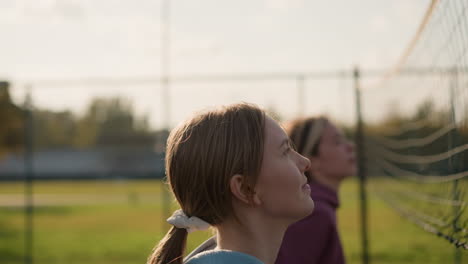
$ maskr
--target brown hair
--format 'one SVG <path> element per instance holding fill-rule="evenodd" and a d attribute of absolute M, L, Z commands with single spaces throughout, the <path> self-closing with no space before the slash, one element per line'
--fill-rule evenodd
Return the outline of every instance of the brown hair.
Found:
<path fill-rule="evenodd" d="M 171 189 L 183 211 L 188 217 L 193 216 L 200 218 L 214 226 L 220 223 L 228 216 L 232 215 L 232 196 L 229 186 L 230 178 L 238 173 L 245 176 L 248 188 L 252 191 L 260 172 L 263 155 L 265 131 L 265 112 L 254 105 L 243 103 L 228 106 L 196 115 L 184 122 L 172 131 L 168 138 L 166 154 L 166 173 Z M 178 264 L 182 263 L 187 235 L 187 230 L 172 227 L 155 248 L 147 262 L 151 264 L 165 264 L 169 263 Z"/>
<path fill-rule="evenodd" d="M 306 157 L 315 156 L 319 156 L 319 147 L 322 135 L 325 128 L 329 123 L 328 119 L 324 117 L 308 117 L 310 118 L 297 119 L 293 121 L 288 124 L 286 129 L 289 137 L 296 148 L 297 152 Z M 311 176 L 307 170 L 305 173 L 307 177 L 311 180 Z"/>

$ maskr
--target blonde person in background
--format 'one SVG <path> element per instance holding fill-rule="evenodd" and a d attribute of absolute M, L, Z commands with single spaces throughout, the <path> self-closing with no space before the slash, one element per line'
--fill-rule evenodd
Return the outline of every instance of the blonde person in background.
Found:
<path fill-rule="evenodd" d="M 182 264 L 187 234 L 193 231 L 213 227 L 216 234 L 216 248 L 197 253 L 186 260 L 186 264 L 206 264 L 210 263 L 227 264 L 274 264 L 285 231 L 289 225 L 309 215 L 314 210 L 314 203 L 310 196 L 310 188 L 304 173 L 309 170 L 310 161 L 292 149 L 288 136 L 279 125 L 262 110 L 255 106 L 247 104 L 236 104 L 199 114 L 182 123 L 172 131 L 168 139 L 166 155 L 166 174 L 171 188 L 181 208 L 167 220 L 173 226 L 155 248 L 147 261 L 151 264 Z"/>
<path fill-rule="evenodd" d="M 310 180 L 311 196 L 315 203 L 315 209 L 312 214 L 289 227 L 286 233 L 277 259 L 276 264 L 285 264 L 289 263 L 300 264 L 343 264 L 345 261 L 337 227 L 336 216 L 336 210 L 339 206 L 338 193 L 342 180 L 356 174 L 355 150 L 353 144 L 346 139 L 341 130 L 325 118 L 308 118 L 294 121 L 289 125 L 287 131 L 298 152 L 309 159 L 311 164 L 306 173 Z"/>

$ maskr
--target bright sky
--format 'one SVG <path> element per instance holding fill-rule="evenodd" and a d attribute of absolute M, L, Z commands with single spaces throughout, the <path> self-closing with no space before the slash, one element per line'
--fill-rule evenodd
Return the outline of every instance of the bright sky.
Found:
<path fill-rule="evenodd" d="M 357 1 L 335 0 L 320 1 L 304 0 L 171 0 L 170 30 L 171 34 L 170 72 L 174 75 L 235 73 L 304 72 L 350 70 L 354 64 L 364 69 L 387 69 L 395 63 L 415 32 L 429 4 L 430 0 L 363 0 Z M 122 78 L 144 76 L 158 76 L 161 72 L 161 0 L 98 0 L 0 0 L 0 78 L 14 80 L 13 96 L 19 103 L 24 98 L 24 82 L 41 79 L 77 79 L 93 77 Z M 246 100 L 277 109 L 287 119 L 297 113 L 298 97 L 295 80 L 282 82 L 275 81 L 231 83 L 188 83 L 173 86 L 171 93 L 171 121 L 175 123 L 192 111 L 208 105 Z M 138 112 L 150 114 L 151 123 L 156 127 L 162 124 L 161 90 L 158 84 L 124 86 L 73 86 L 51 87 L 32 86 L 35 106 L 59 110 L 68 108 L 78 112 L 83 110 L 93 96 L 123 95 L 131 98 Z M 352 119 L 353 106 L 352 87 L 350 82 L 335 80 L 327 82 L 311 81 L 306 82 L 306 100 L 305 114 L 325 113 L 341 119 Z"/>

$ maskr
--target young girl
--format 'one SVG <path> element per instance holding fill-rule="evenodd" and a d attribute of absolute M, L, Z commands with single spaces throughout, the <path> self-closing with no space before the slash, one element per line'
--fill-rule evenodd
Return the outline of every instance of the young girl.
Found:
<path fill-rule="evenodd" d="M 284 238 L 276 263 L 281 264 L 318 264 L 322 263 L 333 264 L 341 264 L 345 263 L 336 224 L 336 210 L 339 206 L 338 191 L 342 181 L 356 173 L 354 145 L 346 139 L 340 130 L 325 118 L 309 118 L 293 122 L 288 130 L 290 137 L 300 154 L 306 156 L 311 161 L 311 165 L 305 174 L 310 178 L 311 194 L 316 208 L 312 214 L 289 227 Z"/>
<path fill-rule="evenodd" d="M 198 264 L 213 263 L 274 264 L 284 233 L 289 225 L 313 212 L 314 204 L 310 196 L 310 190 L 305 173 L 309 169 L 310 161 L 292 149 L 288 137 L 281 127 L 261 110 L 255 106 L 247 104 L 237 104 L 196 115 L 173 130 L 168 139 L 166 155 L 166 174 L 172 190 L 181 208 L 168 220 L 173 226 L 155 248 L 148 261 L 149 264 L 182 264 L 187 233 L 212 226 L 216 232 L 217 248 L 196 254 L 186 264 Z"/>

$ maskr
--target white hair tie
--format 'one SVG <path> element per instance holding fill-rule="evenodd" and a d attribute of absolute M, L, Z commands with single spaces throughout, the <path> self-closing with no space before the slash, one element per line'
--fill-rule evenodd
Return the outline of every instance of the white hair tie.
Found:
<path fill-rule="evenodd" d="M 205 230 L 209 228 L 210 224 L 201 219 L 197 217 L 193 216 L 189 218 L 183 211 L 179 209 L 174 212 L 172 216 L 167 219 L 167 222 L 176 227 L 186 229 L 188 233 L 198 230 Z"/>

